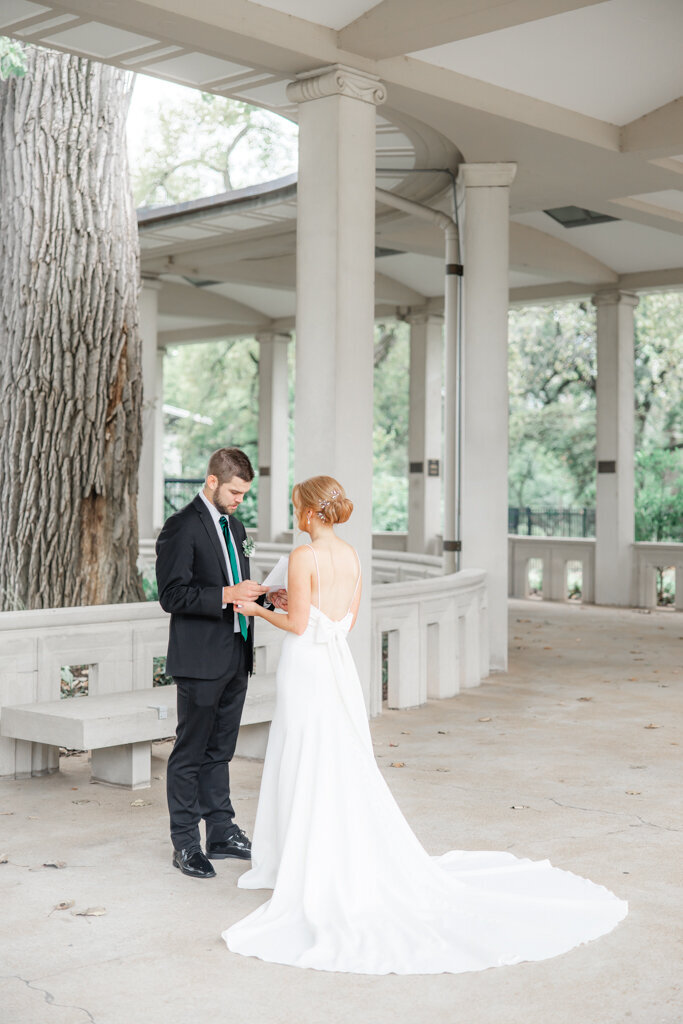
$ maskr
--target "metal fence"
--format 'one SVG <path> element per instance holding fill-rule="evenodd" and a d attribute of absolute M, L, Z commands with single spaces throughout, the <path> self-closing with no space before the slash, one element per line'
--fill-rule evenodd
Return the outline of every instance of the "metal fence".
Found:
<path fill-rule="evenodd" d="M 190 502 L 191 502 L 204 482 L 205 477 L 199 478 L 165 478 L 164 485 L 164 520 Z M 257 500 L 258 489 L 254 487 L 246 497 L 239 510 L 238 517 L 246 527 L 255 527 L 258 521 Z"/>
<path fill-rule="evenodd" d="M 526 507 L 522 508 L 508 507 L 508 533 L 518 535 L 566 537 L 595 537 L 595 509 L 583 508 Z"/>
<path fill-rule="evenodd" d="M 190 502 L 195 496 L 200 487 L 204 482 L 204 478 L 166 478 L 164 482 L 164 519 L 168 517 Z"/>
<path fill-rule="evenodd" d="M 571 537 L 595 537 L 595 510 L 587 508 L 575 509 L 570 508 L 536 507 L 515 508 L 508 507 L 508 533 L 517 535 Z M 164 509 L 166 518 L 191 501 L 204 481 L 204 478 L 166 478 L 164 484 Z M 243 509 L 240 517 L 245 521 L 246 525 L 251 525 L 252 509 L 248 506 Z"/>

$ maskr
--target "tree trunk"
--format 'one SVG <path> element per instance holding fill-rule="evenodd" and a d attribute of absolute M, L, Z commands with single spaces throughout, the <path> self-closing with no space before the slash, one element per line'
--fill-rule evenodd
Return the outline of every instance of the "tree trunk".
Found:
<path fill-rule="evenodd" d="M 73 56 L 28 49 L 26 77 L 0 83 L 0 604 L 4 610 L 123 602 L 144 599 L 137 569 L 137 477 L 141 440 L 141 356 L 137 322 L 138 242 L 127 164 L 125 124 L 132 77 L 127 73 Z"/>

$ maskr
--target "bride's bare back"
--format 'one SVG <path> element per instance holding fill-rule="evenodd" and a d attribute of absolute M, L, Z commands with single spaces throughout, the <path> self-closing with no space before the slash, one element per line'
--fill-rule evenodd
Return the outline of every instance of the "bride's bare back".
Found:
<path fill-rule="evenodd" d="M 337 621 L 343 618 L 351 608 L 358 591 L 360 572 L 359 560 L 355 548 L 333 535 L 318 540 L 306 546 L 311 550 L 310 567 L 311 604 L 319 608 L 328 618 Z"/>

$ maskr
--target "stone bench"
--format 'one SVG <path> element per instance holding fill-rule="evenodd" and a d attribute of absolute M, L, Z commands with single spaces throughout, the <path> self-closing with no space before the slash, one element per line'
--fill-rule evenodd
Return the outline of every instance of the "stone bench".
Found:
<path fill-rule="evenodd" d="M 50 746 L 91 751 L 91 776 L 93 781 L 135 789 L 149 787 L 151 783 L 151 741 L 173 736 L 177 725 L 176 685 L 2 707 L 0 718 L 0 735 Z M 238 740 L 237 753 L 243 756 L 263 757 L 269 726 L 275 708 L 275 675 L 254 676 L 250 681 Z"/>

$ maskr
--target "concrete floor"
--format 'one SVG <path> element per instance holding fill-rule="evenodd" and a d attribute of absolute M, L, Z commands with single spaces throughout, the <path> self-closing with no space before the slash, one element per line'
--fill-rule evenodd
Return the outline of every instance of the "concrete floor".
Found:
<path fill-rule="evenodd" d="M 153 788 L 132 793 L 90 784 L 86 757 L 62 758 L 62 772 L 49 778 L 3 782 L 0 791 L 0 893 L 0 1021 L 4 1024 L 171 1024 L 230 1021 L 242 1024 L 427 1024 L 682 1024 L 681 953 L 683 808 L 680 793 L 683 615 L 512 601 L 510 671 L 454 698 L 407 712 L 387 712 L 372 723 L 377 757 L 399 802 L 426 848 L 435 854 L 452 849 L 505 849 L 564 867 L 605 885 L 630 902 L 630 916 L 609 935 L 553 960 L 454 976 L 371 977 L 329 974 L 271 965 L 229 954 L 219 937 L 221 930 L 263 901 L 263 893 L 238 890 L 234 883 L 245 866 L 235 861 L 216 862 L 218 877 L 204 882 L 187 878 L 171 867 L 163 781 L 169 743 L 155 747 Z M 261 764 L 243 760 L 234 762 L 233 791 L 240 825 L 252 829 Z M 106 914 L 80 917 L 75 912 L 100 907 Z M 72 909 L 52 909 L 62 901 L 73 901 Z"/>

